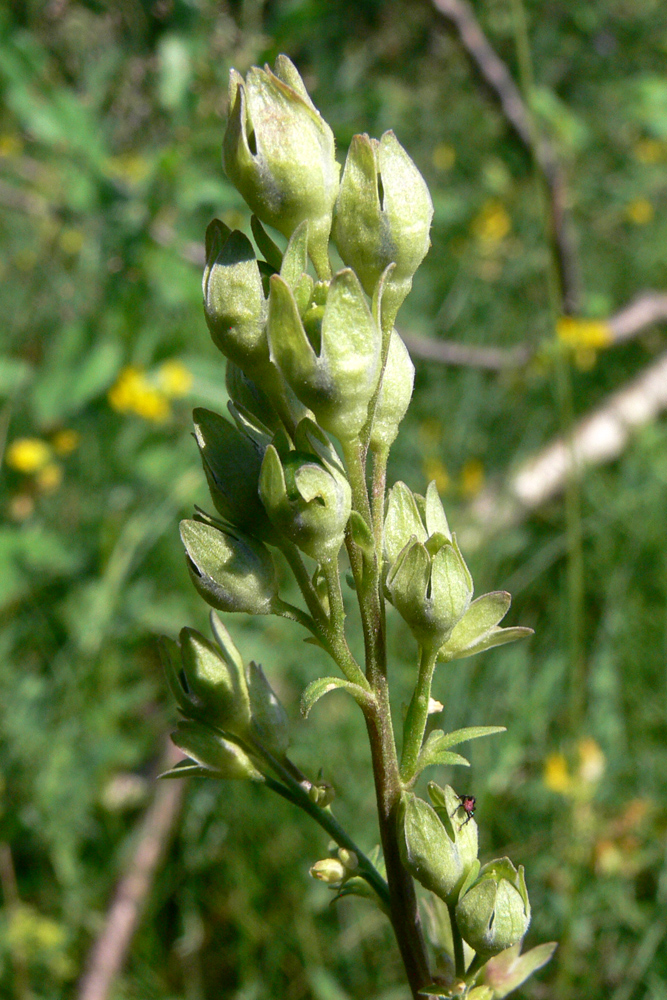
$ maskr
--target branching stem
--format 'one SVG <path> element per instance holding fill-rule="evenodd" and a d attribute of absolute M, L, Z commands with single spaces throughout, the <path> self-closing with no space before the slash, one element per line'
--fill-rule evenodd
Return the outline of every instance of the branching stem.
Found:
<path fill-rule="evenodd" d="M 421 653 L 418 680 L 406 716 L 404 728 L 404 739 L 401 766 L 401 777 L 404 782 L 408 782 L 414 777 L 427 723 L 432 681 L 437 654 L 437 646 L 433 649 L 422 648 Z"/>

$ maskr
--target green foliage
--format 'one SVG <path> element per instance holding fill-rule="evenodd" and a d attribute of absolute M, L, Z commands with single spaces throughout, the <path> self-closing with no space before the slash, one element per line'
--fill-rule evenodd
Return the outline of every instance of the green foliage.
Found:
<path fill-rule="evenodd" d="M 219 169 L 224 96 L 230 63 L 247 67 L 286 50 L 299 65 L 344 154 L 353 132 L 394 130 L 429 183 L 435 205 L 432 245 L 401 314 L 400 329 L 489 346 L 552 340 L 544 281 L 545 248 L 531 166 L 456 42 L 427 4 L 311 0 L 259 10 L 254 4 L 19 4 L 1 13 L 0 67 L 5 101 L 0 117 L 3 347 L 0 362 L 1 421 L 8 448 L 24 438 L 44 443 L 37 466 L 4 465 L 0 497 L 5 521 L 0 533 L 2 842 L 11 844 L 23 911 L 0 925 L 1 993 L 17 997 L 12 956 L 24 954 L 35 998 L 67 996 L 114 889 L 173 714 L 150 635 L 182 623 L 207 628 L 172 525 L 208 496 L 191 435 L 191 407 L 225 408 L 225 373 L 201 317 L 201 233 L 215 215 L 231 229 L 246 227 L 240 200 Z M 615 466 L 587 474 L 582 491 L 585 564 L 585 717 L 571 727 L 563 504 L 557 500 L 468 560 L 480 588 L 500 585 L 514 594 L 513 619 L 536 627 L 532 641 L 437 667 L 433 696 L 446 670 L 448 701 L 435 724 L 444 731 L 493 718 L 509 726 L 503 739 L 474 743 L 471 778 L 485 830 L 482 858 L 511 852 L 529 867 L 533 923 L 528 940 L 559 939 L 562 947 L 540 977 L 562 1000 L 665 994 L 667 960 L 653 928 L 664 907 L 664 840 L 667 761 L 663 705 L 667 432 L 661 420 L 638 435 Z M 233 1000 L 402 998 L 401 974 L 383 915 L 355 900 L 331 907 L 325 890 L 307 880 L 307 867 L 325 846 L 319 830 L 291 820 L 287 806 L 250 783 L 231 784 L 222 803 L 217 782 L 200 782 L 189 790 L 187 809 L 117 990 L 122 1000 L 200 1000 L 225 986 Z M 664 288 L 665 190 L 664 10 L 652 0 L 622 5 L 599 1 L 548 10 L 534 1 L 526 6 L 538 86 L 535 112 L 566 163 L 585 286 L 582 314 L 602 318 L 646 287 Z M 392 474 L 420 493 L 435 478 L 457 527 L 481 474 L 491 479 L 550 439 L 560 426 L 548 351 L 526 370 L 498 375 L 418 363 L 414 401 L 392 453 Z M 363 780 L 362 724 L 348 699 L 333 698 L 314 726 L 297 726 L 298 695 L 317 674 L 318 651 L 294 644 L 289 624 L 266 619 L 237 627 L 293 718 L 300 767 L 316 765 L 326 747 L 327 777 L 346 792 L 340 818 L 354 820 L 365 845 L 377 840 Z M 663 332 L 654 330 L 632 344 L 574 358 L 574 411 L 584 413 L 635 373 L 664 346 Z M 510 6 L 475 6 L 489 39 L 517 73 Z M 407 664 L 408 628 L 396 623 L 390 635 L 391 663 L 399 683 Z M 590 743 L 605 754 L 596 773 Z M 541 996 L 528 983 L 517 996 Z"/>

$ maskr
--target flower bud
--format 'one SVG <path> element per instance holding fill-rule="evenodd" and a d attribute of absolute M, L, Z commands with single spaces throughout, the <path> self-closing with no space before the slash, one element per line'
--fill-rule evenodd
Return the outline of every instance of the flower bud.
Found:
<path fill-rule="evenodd" d="M 260 496 L 272 524 L 309 556 L 319 562 L 336 557 L 343 543 L 345 530 L 351 508 L 351 489 L 344 474 L 333 467 L 327 468 L 315 455 L 292 450 L 281 457 L 275 447 L 269 446 L 263 460 L 259 482 Z"/>
<path fill-rule="evenodd" d="M 375 410 L 370 440 L 371 449 L 377 450 L 389 448 L 397 437 L 399 425 L 408 409 L 413 390 L 415 370 L 408 351 L 399 334 L 393 329 L 390 336 L 387 357 Z"/>
<path fill-rule="evenodd" d="M 430 483 L 425 500 L 412 494 L 404 484 L 397 482 L 390 494 L 385 526 L 385 553 L 388 564 L 386 586 L 391 601 L 407 623 L 420 645 L 432 649 L 441 647 L 469 607 L 473 591 L 472 579 L 458 547 L 455 537 L 451 536 L 434 483 Z M 402 548 L 397 548 L 408 536 Z"/>
<path fill-rule="evenodd" d="M 270 541 L 274 532 L 258 494 L 259 476 L 262 463 L 263 452 L 259 445 L 218 414 L 203 408 L 196 408 L 193 413 L 196 438 L 213 503 L 217 510 L 226 521 L 243 529 L 252 535 L 265 541 Z"/>
<path fill-rule="evenodd" d="M 387 586 L 392 602 L 407 623 L 419 644 L 426 648 L 440 647 L 469 606 L 472 593 L 472 581 L 455 540 L 450 541 L 439 535 L 431 536 L 426 545 L 413 539 L 400 554 L 387 576 Z"/>
<path fill-rule="evenodd" d="M 451 823 L 451 818 L 445 814 L 438 814 L 430 804 L 408 792 L 403 798 L 399 818 L 400 830 L 399 845 L 403 862 L 408 872 L 424 886 L 448 903 L 454 902 L 477 856 L 477 829 L 473 819 L 463 827 Z M 449 789 L 457 807 L 460 802 L 453 790 Z"/>
<path fill-rule="evenodd" d="M 203 768 L 210 770 L 210 777 L 227 779 L 263 781 L 264 777 L 247 754 L 238 744 L 224 737 L 208 726 L 199 722 L 186 721 L 179 723 L 177 730 L 171 735 L 172 742 Z M 166 776 L 175 776 L 175 768 Z"/>
<path fill-rule="evenodd" d="M 209 330 L 215 344 L 224 355 L 245 370 L 249 367 L 255 368 L 268 364 L 268 348 L 265 329 L 266 307 L 259 268 L 252 245 L 246 236 L 239 231 L 232 232 L 217 219 L 208 226 L 206 237 L 207 260 L 203 278 L 204 309 Z"/>
<path fill-rule="evenodd" d="M 318 271 L 325 276 L 330 273 L 327 248 L 331 227 L 333 206 L 337 195 L 340 168 L 335 158 L 333 133 L 314 106 L 296 69 L 288 58 L 280 55 L 273 69 L 252 67 L 245 80 L 233 69 L 230 74 L 230 115 L 223 143 L 223 163 L 227 175 L 259 219 L 277 229 L 289 238 L 296 227 L 305 219 L 309 219 L 309 252 Z"/>
<path fill-rule="evenodd" d="M 200 718 L 220 729 L 242 736 L 248 732 L 250 721 L 250 705 L 248 691 L 244 675 L 238 665 L 227 662 L 217 647 L 192 628 L 184 628 L 179 635 L 182 666 L 190 706 L 186 714 Z"/>
<path fill-rule="evenodd" d="M 489 863 L 482 868 L 478 878 L 461 899 L 456 908 L 456 921 L 462 937 L 482 957 L 495 955 L 520 942 L 526 933 L 530 922 L 530 905 L 526 889 L 523 866 L 516 870 L 508 857 Z"/>
<path fill-rule="evenodd" d="M 317 862 L 309 868 L 309 873 L 314 879 L 322 881 L 333 888 L 338 888 L 349 873 L 343 862 L 337 858 L 327 858 Z"/>
<path fill-rule="evenodd" d="M 381 361 L 381 334 L 372 316 L 356 276 L 350 269 L 338 273 L 331 281 L 324 306 L 315 300 L 302 321 L 294 294 L 285 280 L 277 275 L 272 277 L 269 305 L 268 333 L 272 360 L 276 363 L 297 397 L 315 413 L 319 425 L 345 442 L 358 436 L 367 419 L 368 406 L 377 386 Z M 315 285 L 314 294 L 322 291 Z"/>
<path fill-rule="evenodd" d="M 278 587 L 275 568 L 271 555 L 264 545 L 238 530 L 222 531 L 212 525 L 193 520 L 182 520 L 180 527 L 181 537 L 186 550 L 190 574 L 197 590 L 207 603 L 218 610 L 251 614 L 271 614 Z"/>
<path fill-rule="evenodd" d="M 251 660 L 246 669 L 246 678 L 250 704 L 252 738 L 269 752 L 279 759 L 284 756 L 289 744 L 289 726 L 286 712 L 267 679 L 260 665 Z"/>
<path fill-rule="evenodd" d="M 383 329 L 390 329 L 400 306 L 411 288 L 413 275 L 426 254 L 430 245 L 429 232 L 433 211 L 432 201 L 422 176 L 393 133 L 389 130 L 378 141 L 363 135 L 354 136 L 348 152 L 334 213 L 333 238 L 344 262 L 356 271 L 367 294 L 371 296 L 386 267 L 392 262 L 396 265 L 387 283 L 383 298 Z"/>

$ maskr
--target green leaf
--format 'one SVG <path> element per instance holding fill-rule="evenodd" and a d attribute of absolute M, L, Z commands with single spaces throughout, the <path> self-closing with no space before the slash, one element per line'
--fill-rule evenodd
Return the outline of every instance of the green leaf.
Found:
<path fill-rule="evenodd" d="M 524 983 L 531 975 L 549 962 L 557 947 L 557 942 L 549 942 L 537 946 L 523 955 L 519 955 L 521 944 L 516 945 L 490 959 L 485 968 L 485 979 L 493 991 L 494 1000 L 501 1000 Z"/>
<path fill-rule="evenodd" d="M 372 696 L 358 685 L 346 680 L 335 677 L 323 677 L 315 680 L 309 684 L 302 694 L 300 706 L 302 715 L 306 718 L 316 702 L 327 693 L 339 689 L 344 689 L 353 697 L 362 708 L 368 705 Z"/>
<path fill-rule="evenodd" d="M 445 645 L 438 655 L 438 659 L 447 661 L 470 657 L 480 652 L 524 638 L 534 634 L 534 630 L 528 627 L 517 626 L 509 628 L 495 628 L 485 635 L 478 641 L 466 648 L 450 652 Z"/>
<path fill-rule="evenodd" d="M 435 730 L 431 732 L 427 744 L 437 735 L 439 749 L 447 749 L 458 744 L 486 736 L 506 731 L 506 727 L 500 726 L 482 726 L 480 727 L 468 727 L 445 734 L 442 730 Z"/>
<path fill-rule="evenodd" d="M 469 727 L 446 734 L 441 730 L 435 730 L 430 733 L 420 752 L 417 764 L 417 775 L 427 767 L 438 765 L 461 765 L 470 766 L 469 761 L 465 758 L 456 753 L 451 752 L 449 748 L 460 743 L 495 733 L 505 731 L 505 727 Z"/>
<path fill-rule="evenodd" d="M 158 779 L 167 779 L 191 777 L 221 778 L 221 775 L 209 768 L 197 764 L 190 760 L 181 760 L 174 767 L 158 775 Z"/>

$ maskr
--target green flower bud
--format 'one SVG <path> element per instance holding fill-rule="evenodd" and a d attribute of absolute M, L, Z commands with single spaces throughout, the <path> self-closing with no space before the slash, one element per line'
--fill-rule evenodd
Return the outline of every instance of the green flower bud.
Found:
<path fill-rule="evenodd" d="M 245 751 L 234 742 L 224 737 L 208 726 L 199 722 L 180 722 L 177 729 L 171 736 L 172 742 L 203 768 L 210 770 L 210 777 L 227 779 L 265 781 L 263 776 Z M 174 776 L 174 768 L 167 776 Z M 189 771 L 185 767 L 184 776 Z"/>
<path fill-rule="evenodd" d="M 530 921 L 531 910 L 526 888 L 523 867 L 516 869 L 507 857 L 489 863 L 482 868 L 479 877 L 463 896 L 456 907 L 456 921 L 463 939 L 483 957 L 496 955 L 521 941 L 527 931 Z"/>
<path fill-rule="evenodd" d="M 337 858 L 326 858 L 315 863 L 309 870 L 309 874 L 315 879 L 324 882 L 333 888 L 338 888 L 349 874 L 345 865 Z"/>
<path fill-rule="evenodd" d="M 274 532 L 258 494 L 259 478 L 263 455 L 263 451 L 260 446 L 219 415 L 203 408 L 196 408 L 193 413 L 196 438 L 213 502 L 218 512 L 230 523 L 265 541 L 270 541 Z"/>
<path fill-rule="evenodd" d="M 230 665 L 214 645 L 193 629 L 184 628 L 179 635 L 183 674 L 191 707 L 186 714 L 194 715 L 219 728 L 241 736 L 247 733 L 250 723 L 250 705 L 245 677 L 237 665 Z"/>
<path fill-rule="evenodd" d="M 288 58 L 280 55 L 273 69 L 252 67 L 245 80 L 233 69 L 230 75 L 230 115 L 223 143 L 223 160 L 225 171 L 258 218 L 289 237 L 302 220 L 309 219 L 309 251 L 318 272 L 326 276 L 330 271 L 327 248 L 331 228 L 333 207 L 338 190 L 340 168 L 335 158 L 333 133 L 314 106 L 296 69 Z"/>
<path fill-rule="evenodd" d="M 403 483 L 396 483 L 390 494 L 386 520 L 385 549 L 388 565 L 386 587 L 391 601 L 407 623 L 420 645 L 427 648 L 441 647 L 469 607 L 473 591 L 472 579 L 454 537 L 450 535 L 445 515 L 434 484 L 430 484 L 425 499 L 414 496 Z M 407 534 L 403 548 L 397 549 Z"/>
<path fill-rule="evenodd" d="M 374 394 L 380 373 L 381 355 L 381 334 L 372 316 L 356 276 L 350 269 L 338 273 L 332 280 L 323 307 L 315 296 L 321 297 L 321 288 L 315 287 L 312 307 L 307 310 L 302 321 L 294 294 L 285 280 L 279 276 L 272 277 L 269 304 L 268 334 L 272 359 L 277 365 L 298 398 L 313 411 L 319 424 L 342 441 L 348 441 L 358 436 L 367 420 L 368 406 Z"/>
<path fill-rule="evenodd" d="M 180 527 L 181 537 L 186 550 L 189 570 L 196 589 L 209 605 L 222 611 L 243 612 L 250 614 L 271 614 L 278 587 L 275 568 L 271 555 L 264 545 L 238 530 L 222 531 L 212 525 L 193 520 L 182 520 Z"/>
<path fill-rule="evenodd" d="M 403 862 L 408 872 L 424 886 L 448 903 L 454 903 L 477 857 L 477 829 L 474 819 L 464 825 L 454 824 L 446 813 L 440 815 L 430 804 L 410 793 L 403 796 L 399 818 L 399 845 Z M 458 796 L 449 788 L 453 811 L 459 804 Z"/>
<path fill-rule="evenodd" d="M 413 276 L 430 247 L 429 231 L 433 212 L 432 202 L 423 177 L 390 130 L 378 141 L 363 135 L 354 136 L 348 152 L 334 215 L 333 238 L 344 262 L 356 271 L 367 294 L 371 296 L 386 267 L 392 262 L 396 265 L 388 280 L 383 299 L 382 329 L 390 329 L 400 306 L 410 290 Z"/>
<path fill-rule="evenodd" d="M 265 453 L 260 475 L 259 488 L 262 501 L 272 524 L 310 557 L 320 562 L 336 557 L 344 541 L 344 535 L 351 508 L 351 492 L 349 484 L 341 469 L 333 466 L 328 467 L 315 455 L 293 450 L 281 456 L 275 447 L 270 446 Z"/>
<path fill-rule="evenodd" d="M 246 236 L 239 231 L 232 232 L 217 219 L 208 226 L 206 237 L 207 260 L 203 280 L 204 309 L 209 330 L 215 344 L 224 355 L 245 370 L 249 367 L 254 369 L 268 365 L 268 346 L 266 336 L 266 307 L 259 268 L 252 245 Z"/>
<path fill-rule="evenodd" d="M 394 328 L 390 336 L 386 362 L 376 406 L 370 438 L 371 449 L 377 450 L 389 448 L 397 437 L 399 425 L 408 409 L 413 390 L 415 370 L 406 346 Z"/>
<path fill-rule="evenodd" d="M 265 675 L 261 666 L 251 661 L 246 669 L 246 678 L 250 704 L 252 738 L 278 759 L 283 758 L 289 744 L 289 726 L 286 713 Z"/>

